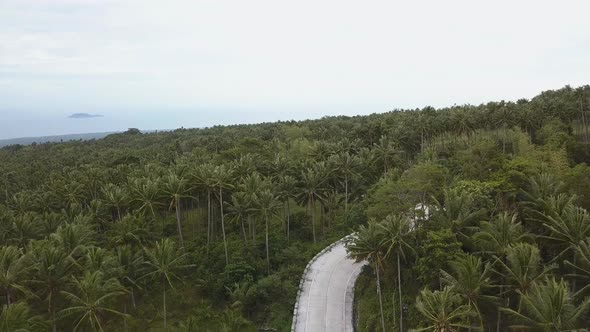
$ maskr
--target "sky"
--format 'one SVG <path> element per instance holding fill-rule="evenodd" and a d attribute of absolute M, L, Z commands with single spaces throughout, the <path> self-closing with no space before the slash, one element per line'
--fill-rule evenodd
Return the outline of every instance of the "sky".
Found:
<path fill-rule="evenodd" d="M 0 0 L 0 138 L 125 130 L 131 127 L 143 129 L 164 129 L 199 127 L 227 124 L 314 118 L 330 115 L 351 115 L 384 112 L 398 108 L 434 107 L 533 97 L 543 90 L 590 84 L 590 2 L 586 0 L 505 0 L 489 1 L 467 0 L 426 1 L 272 0 L 168 0 Z M 95 117 L 69 117 L 75 113 L 102 115 Z"/>

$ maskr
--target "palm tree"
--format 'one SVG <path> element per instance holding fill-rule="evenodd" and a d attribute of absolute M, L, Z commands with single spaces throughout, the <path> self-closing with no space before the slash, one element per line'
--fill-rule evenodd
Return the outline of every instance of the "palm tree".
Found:
<path fill-rule="evenodd" d="M 359 261 L 366 260 L 371 264 L 372 264 L 376 275 L 377 287 L 377 292 L 379 300 L 382 330 L 385 331 L 385 325 L 383 309 L 383 304 L 381 290 L 380 271 L 382 267 L 385 256 L 387 246 L 386 239 L 383 233 L 383 229 L 377 225 L 376 221 L 369 221 L 368 226 L 361 225 L 357 233 L 356 233 L 347 241 L 346 245 L 349 256 Z"/>
<path fill-rule="evenodd" d="M 552 277 L 546 279 L 541 283 L 534 283 L 527 294 L 517 291 L 521 297 L 522 308 L 517 311 L 505 307 L 503 311 L 514 317 L 519 323 L 512 326 L 518 328 L 529 328 L 540 331 L 554 332 L 561 331 L 581 331 L 588 326 L 584 316 L 590 307 L 590 298 L 586 298 L 581 303 L 576 303 L 572 295 L 566 282 L 562 280 L 557 280 Z"/>
<path fill-rule="evenodd" d="M 115 278 L 106 278 L 101 271 L 87 272 L 79 279 L 73 277 L 73 282 L 74 292 L 63 291 L 61 292 L 71 304 L 58 313 L 58 317 L 63 318 L 75 315 L 76 317 L 74 323 L 73 331 L 77 331 L 80 328 L 85 330 L 88 325 L 94 331 L 104 331 L 103 326 L 104 321 L 107 315 L 111 314 L 117 316 L 126 317 L 126 315 L 116 310 L 110 308 L 110 302 L 115 298 L 124 294 L 124 289 Z"/>
<path fill-rule="evenodd" d="M 542 267 L 539 249 L 534 245 L 526 243 L 518 243 L 507 248 L 506 264 L 499 257 L 495 259 L 500 268 L 495 270 L 499 275 L 506 276 L 509 283 L 509 287 L 514 288 L 520 294 L 527 294 L 530 289 L 536 282 L 542 278 L 555 267 L 554 266 Z M 522 305 L 519 302 L 519 307 Z"/>
<path fill-rule="evenodd" d="M 221 221 L 222 231 L 224 246 L 226 265 L 229 264 L 229 257 L 227 243 L 225 228 L 224 210 L 223 207 L 224 203 L 223 196 L 223 190 L 228 189 L 232 187 L 230 180 L 232 175 L 231 170 L 227 168 L 223 165 L 220 165 L 215 167 L 213 175 L 214 177 L 215 184 L 218 190 L 219 197 Z"/>
<path fill-rule="evenodd" d="M 383 174 L 387 173 L 390 168 L 391 164 L 398 153 L 395 143 L 385 135 L 380 137 L 380 138 L 378 143 L 374 144 L 372 151 L 375 156 L 374 161 L 375 161 L 383 165 Z"/>
<path fill-rule="evenodd" d="M 52 325 L 52 330 L 57 332 L 56 321 L 56 310 L 55 299 L 66 286 L 75 268 L 74 260 L 70 257 L 62 247 L 56 246 L 47 241 L 36 241 L 31 247 L 30 251 L 32 255 L 34 271 L 34 275 L 32 283 L 37 284 L 38 294 L 47 301 L 47 312 L 51 315 Z"/>
<path fill-rule="evenodd" d="M 85 198 L 84 193 L 84 187 L 82 184 L 75 182 L 71 182 L 63 185 L 63 191 L 62 195 L 69 206 L 82 204 Z"/>
<path fill-rule="evenodd" d="M 180 248 L 184 250 L 184 240 L 182 231 L 181 218 L 181 201 L 184 196 L 185 198 L 189 189 L 188 186 L 187 180 L 173 172 L 170 172 L 163 180 L 163 190 L 170 200 L 170 207 L 174 206 L 176 213 L 176 218 L 180 244 Z"/>
<path fill-rule="evenodd" d="M 496 255 L 500 257 L 505 257 L 510 246 L 523 241 L 529 240 L 530 236 L 525 233 L 521 223 L 517 222 L 517 215 L 505 212 L 498 215 L 491 221 L 482 221 L 480 224 L 480 230 L 473 235 L 473 239 L 477 247 L 481 248 L 484 252 Z"/>
<path fill-rule="evenodd" d="M 179 275 L 180 271 L 194 266 L 195 265 L 185 263 L 187 255 L 180 250 L 176 250 L 176 246 L 172 240 L 168 238 L 156 242 L 156 243 L 154 248 L 146 250 L 147 262 L 150 271 L 143 276 L 146 277 L 152 277 L 159 280 L 162 284 L 163 290 L 163 307 L 164 329 L 167 330 L 167 323 L 166 318 L 167 314 L 166 309 L 166 288 L 168 286 L 174 290 L 173 281 L 175 280 L 181 280 Z"/>
<path fill-rule="evenodd" d="M 265 222 L 265 237 L 266 251 L 267 269 L 267 273 L 270 274 L 269 242 L 269 228 L 270 218 L 276 215 L 276 210 L 279 206 L 279 202 L 272 192 L 269 190 L 264 190 L 255 197 L 257 197 L 256 201 L 257 207 Z"/>
<path fill-rule="evenodd" d="M 37 331 L 41 331 L 46 329 L 44 322 L 37 316 L 33 316 L 29 307 L 25 302 L 18 302 L 12 305 L 3 305 L 0 315 L 0 331 L 30 332 Z"/>
<path fill-rule="evenodd" d="M 344 176 L 345 198 L 345 214 L 349 213 L 348 212 L 349 192 L 349 184 L 350 180 L 358 175 L 356 171 L 359 166 L 360 162 L 358 157 L 347 152 L 345 152 L 334 156 L 332 161 L 334 165 L 341 175 Z"/>
<path fill-rule="evenodd" d="M 158 180 L 152 180 L 148 178 L 138 178 L 130 181 L 130 190 L 133 200 L 138 203 L 139 206 L 138 210 L 145 214 L 149 212 L 152 216 L 155 222 L 156 218 L 155 210 L 161 205 L 160 200 L 160 192 Z"/>
<path fill-rule="evenodd" d="M 442 271 L 441 281 L 449 286 L 466 300 L 468 304 L 476 313 L 480 322 L 480 327 L 483 331 L 483 319 L 479 307 L 480 301 L 484 300 L 493 301 L 495 297 L 483 295 L 483 292 L 491 286 L 491 265 L 487 263 L 483 264 L 482 259 L 470 254 L 459 257 L 450 263 L 451 272 Z"/>
<path fill-rule="evenodd" d="M 25 247 L 29 241 L 37 239 L 41 237 L 42 228 L 41 221 L 38 214 L 31 212 L 26 212 L 26 213 L 18 215 L 12 218 L 11 226 L 9 232 L 9 238 L 7 242 L 12 243 L 16 245 L 21 248 Z"/>
<path fill-rule="evenodd" d="M 242 179 L 242 183 L 240 185 L 240 189 L 248 195 L 248 199 L 251 203 L 255 203 L 257 199 L 257 194 L 265 190 L 270 190 L 270 186 L 268 181 L 263 180 L 259 173 L 256 172 L 249 175 Z M 254 244 L 256 233 L 256 221 L 253 222 L 249 219 L 249 228 L 252 238 Z"/>
<path fill-rule="evenodd" d="M 197 184 L 205 190 L 207 194 L 207 249 L 209 247 L 213 233 L 213 230 L 211 220 L 211 197 L 212 193 L 216 191 L 216 185 L 214 175 L 215 166 L 209 163 L 198 166 L 193 172 L 192 176 Z"/>
<path fill-rule="evenodd" d="M 458 189 L 445 189 L 443 193 L 444 197 L 444 201 L 442 203 L 433 197 L 436 207 L 436 218 L 442 222 L 450 226 L 452 230 L 460 234 L 464 238 L 466 238 L 465 229 L 469 227 L 473 227 L 485 214 L 485 209 L 473 210 L 473 201 L 470 195 Z"/>
<path fill-rule="evenodd" d="M 89 224 L 84 221 L 77 221 L 79 222 L 66 223 L 59 226 L 55 233 L 51 234 L 49 238 L 52 243 L 64 250 L 67 255 L 75 259 L 79 258 L 88 246 L 94 245 L 94 236 L 95 234 Z"/>
<path fill-rule="evenodd" d="M 15 194 L 7 201 L 7 205 L 14 211 L 16 215 L 21 215 L 26 213 L 35 209 L 36 202 L 34 197 L 31 192 L 27 191 L 22 191 Z"/>
<path fill-rule="evenodd" d="M 117 218 L 113 217 L 113 220 L 117 220 L 120 221 L 122 217 L 121 209 L 128 204 L 129 198 L 127 191 L 123 187 L 117 186 L 113 184 L 110 184 L 102 189 L 103 196 L 103 200 L 106 206 L 114 210 L 116 217 Z"/>
<path fill-rule="evenodd" d="M 307 201 L 307 207 L 311 214 L 312 220 L 312 229 L 313 239 L 314 245 L 316 242 L 316 231 L 315 227 L 316 213 L 316 200 L 321 199 L 322 195 L 323 189 L 322 185 L 326 178 L 324 174 L 323 175 L 321 171 L 321 167 L 314 168 L 309 168 L 302 172 L 302 185 L 299 192 L 299 197 L 301 201 Z"/>
<path fill-rule="evenodd" d="M 430 325 L 426 327 L 412 330 L 415 332 L 421 331 L 444 332 L 458 331 L 462 329 L 469 328 L 468 320 L 473 314 L 470 306 L 466 305 L 462 297 L 454 291 L 452 287 L 447 286 L 440 290 L 431 291 L 427 289 L 422 290 L 416 300 L 416 307 L 421 314 L 427 319 Z"/>
<path fill-rule="evenodd" d="M 298 193 L 297 181 L 294 177 L 287 175 L 279 177 L 278 182 L 277 191 L 277 195 L 284 203 L 286 211 L 285 212 L 286 216 L 285 231 L 286 235 L 287 243 L 289 243 L 290 235 L 290 223 L 291 211 L 290 200 L 296 197 L 297 191 Z"/>
<path fill-rule="evenodd" d="M 18 292 L 26 295 L 32 293 L 26 286 L 28 273 L 33 267 L 30 263 L 29 258 L 18 248 L 14 246 L 4 246 L 0 248 L 0 287 L 5 295 L 6 303 L 9 307 L 11 305 L 13 296 Z"/>
<path fill-rule="evenodd" d="M 136 308 L 135 293 L 135 289 L 141 289 L 136 281 L 142 276 L 144 268 L 144 258 L 142 252 L 133 250 L 133 248 L 129 246 L 119 246 L 116 250 L 115 258 L 119 269 L 117 269 L 117 278 L 121 284 L 126 288 L 129 294 L 133 307 Z M 123 313 L 127 315 L 127 299 L 125 299 L 124 304 Z M 125 331 L 127 328 L 127 322 L 125 318 L 124 325 L 125 323 Z"/>
<path fill-rule="evenodd" d="M 257 167 L 256 166 L 257 160 L 254 154 L 247 153 L 249 154 L 242 155 L 231 163 L 232 173 L 238 178 L 242 178 L 256 171 Z"/>
<path fill-rule="evenodd" d="M 238 192 L 233 194 L 231 198 L 232 200 L 231 204 L 229 204 L 229 215 L 238 222 L 241 226 L 242 233 L 244 238 L 244 242 L 248 242 L 244 224 L 244 220 L 246 219 L 250 212 L 252 203 L 250 201 L 249 197 L 246 193 L 242 192 Z"/>
<path fill-rule="evenodd" d="M 573 257 L 573 264 L 576 264 L 577 257 L 576 252 L 574 249 L 576 245 L 590 236 L 590 214 L 583 208 L 577 207 L 572 204 L 566 205 L 561 213 L 556 213 L 546 216 L 546 220 L 543 225 L 550 230 L 551 234 L 543 238 L 562 244 L 565 249 L 558 254 L 556 259 L 564 256 L 567 252 L 571 252 Z"/>
<path fill-rule="evenodd" d="M 521 223 L 517 222 L 517 215 L 504 212 L 495 217 L 492 221 L 484 221 L 480 223 L 480 230 L 473 235 L 473 239 L 477 247 L 483 249 L 482 252 L 498 257 L 501 261 L 505 261 L 505 258 L 511 246 L 531 238 L 524 230 Z M 502 315 L 500 310 L 497 311 L 497 325 L 496 330 L 500 332 L 500 327 L 502 320 Z M 503 290 L 506 276 L 501 275 L 500 293 L 503 293 Z"/>
<path fill-rule="evenodd" d="M 109 243 L 114 247 L 122 245 L 126 245 L 143 246 L 152 236 L 151 229 L 151 225 L 147 224 L 142 214 L 136 215 L 132 215 L 128 214 L 123 217 L 121 221 L 113 225 L 110 230 L 107 231 Z"/>
<path fill-rule="evenodd" d="M 270 166 L 272 173 L 273 177 L 277 178 L 281 178 L 289 175 L 293 173 L 293 163 L 285 156 L 281 154 L 276 154 L 275 158 L 272 161 Z"/>
<path fill-rule="evenodd" d="M 576 294 L 582 294 L 586 293 L 589 288 L 590 290 L 590 238 L 580 242 L 580 243 L 573 248 L 576 252 L 577 262 L 578 263 L 574 264 L 566 259 L 565 264 L 573 268 L 575 272 L 569 276 L 578 279 L 583 279 L 585 286 L 580 289 Z"/>
<path fill-rule="evenodd" d="M 386 258 L 393 256 L 395 256 L 397 261 L 397 272 L 400 313 L 400 331 L 403 331 L 403 313 L 401 278 L 401 265 L 400 258 L 406 259 L 406 250 L 415 254 L 415 252 L 409 241 L 411 235 L 411 225 L 409 219 L 401 215 L 388 215 L 382 222 L 376 225 L 382 230 L 384 237 L 384 244 L 386 248 Z"/>

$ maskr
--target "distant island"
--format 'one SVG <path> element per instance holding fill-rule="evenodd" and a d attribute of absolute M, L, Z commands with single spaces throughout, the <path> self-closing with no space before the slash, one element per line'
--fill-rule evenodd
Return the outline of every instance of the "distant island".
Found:
<path fill-rule="evenodd" d="M 102 117 L 104 116 L 99 114 L 81 113 L 74 113 L 70 115 L 69 118 L 73 118 L 78 119 L 89 118 Z"/>

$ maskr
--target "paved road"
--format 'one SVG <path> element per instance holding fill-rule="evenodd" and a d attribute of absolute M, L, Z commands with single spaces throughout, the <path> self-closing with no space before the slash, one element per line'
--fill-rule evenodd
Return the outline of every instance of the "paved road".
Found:
<path fill-rule="evenodd" d="M 339 243 L 329 251 L 318 257 L 316 261 L 312 264 L 305 278 L 302 289 L 299 295 L 299 305 L 295 325 L 295 332 L 352 331 L 354 284 L 365 262 L 357 263 L 348 257 L 343 243 Z"/>

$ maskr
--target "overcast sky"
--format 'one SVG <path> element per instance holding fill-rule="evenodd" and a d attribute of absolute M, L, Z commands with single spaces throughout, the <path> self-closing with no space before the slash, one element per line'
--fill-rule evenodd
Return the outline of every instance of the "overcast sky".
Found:
<path fill-rule="evenodd" d="M 120 130 L 128 128 L 159 129 L 309 118 L 342 114 L 366 114 L 394 109 L 485 102 L 491 100 L 509 100 L 533 96 L 542 90 L 590 83 L 590 1 L 498 0 L 433 1 L 261 0 L 162 1 L 72 0 L 0 0 L 0 138 Z M 103 114 L 92 118 L 68 117 L 74 113 Z"/>

